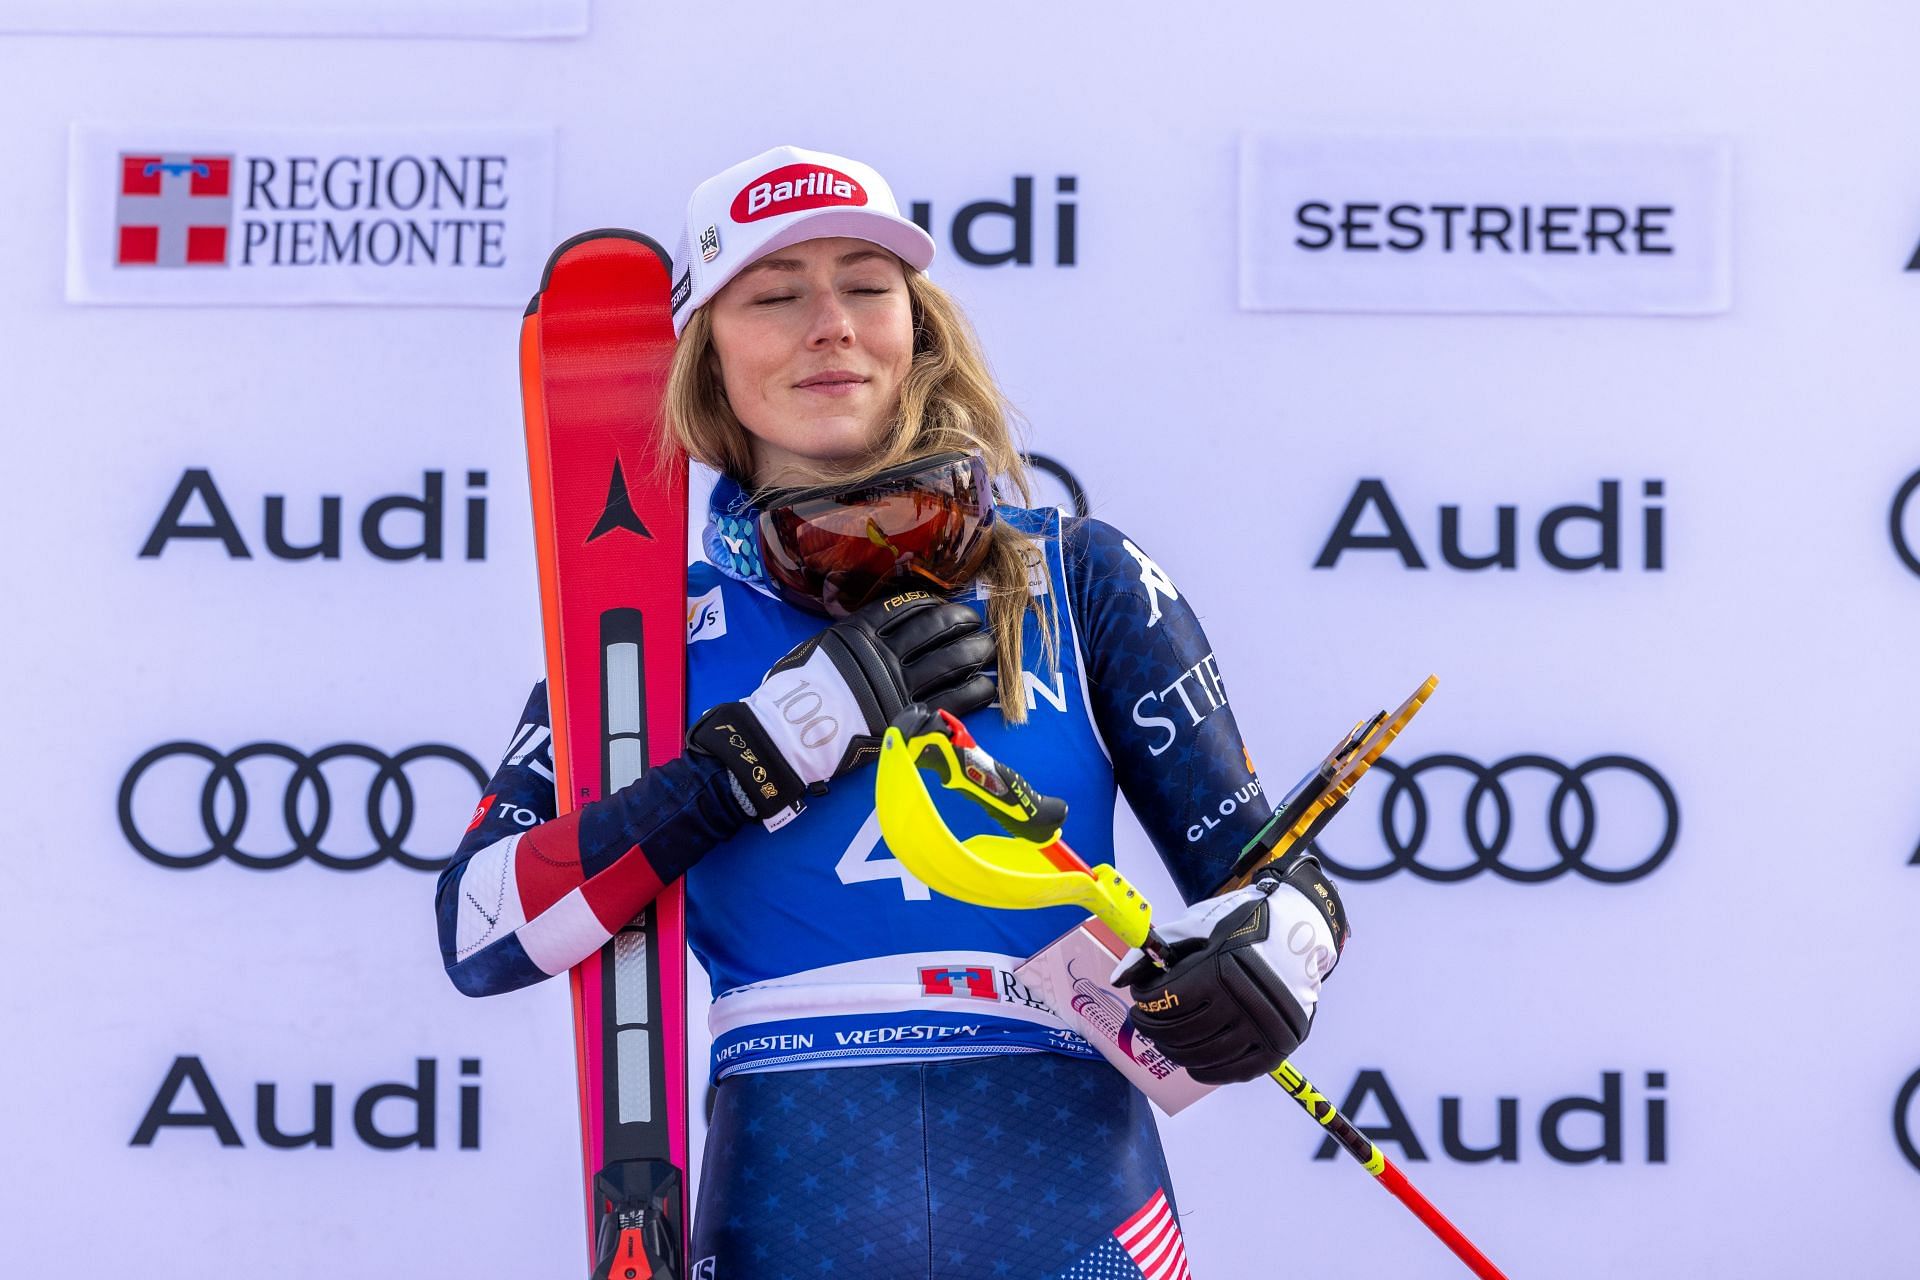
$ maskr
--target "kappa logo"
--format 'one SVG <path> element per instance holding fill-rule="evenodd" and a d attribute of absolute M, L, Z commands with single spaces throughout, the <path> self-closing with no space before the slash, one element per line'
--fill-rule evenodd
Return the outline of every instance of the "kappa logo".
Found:
<path fill-rule="evenodd" d="M 687 642 L 691 644 L 699 641 L 716 639 L 727 634 L 722 588 L 717 585 L 707 592 L 688 601 L 687 627 Z"/>
<path fill-rule="evenodd" d="M 1122 548 L 1139 564 L 1141 571 L 1141 584 L 1147 591 L 1150 609 L 1148 627 L 1152 628 L 1161 620 L 1160 597 L 1164 596 L 1169 602 L 1178 601 L 1180 595 L 1171 580 L 1156 563 L 1128 539 L 1122 539 Z"/>
<path fill-rule="evenodd" d="M 731 203 L 730 214 L 735 223 L 746 223 L 770 217 L 830 206 L 863 206 L 869 202 L 863 187 L 849 176 L 824 166 L 796 164 L 781 167 L 756 179 L 741 190 Z"/>
<path fill-rule="evenodd" d="M 119 154 L 120 176 L 117 195 L 115 267 L 228 267 L 228 247 L 233 208 L 231 155 L 195 155 L 184 153 L 139 152 Z"/>

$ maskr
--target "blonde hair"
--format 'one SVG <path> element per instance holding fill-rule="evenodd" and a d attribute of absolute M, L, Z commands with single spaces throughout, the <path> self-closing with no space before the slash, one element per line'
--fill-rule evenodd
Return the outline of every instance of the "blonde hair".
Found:
<path fill-rule="evenodd" d="M 913 358 L 901 386 L 898 412 L 872 450 L 849 466 L 819 471 L 817 482 L 854 485 L 887 468 L 942 452 L 959 451 L 981 455 L 991 474 L 1006 481 L 1024 504 L 1032 500 L 1026 461 L 1015 440 L 1012 409 L 993 380 L 970 326 L 953 298 L 918 271 L 904 269 L 914 328 Z M 665 393 L 663 449 L 676 448 L 746 484 L 754 472 L 750 438 L 728 404 L 713 343 L 711 313 L 703 306 L 690 317 L 674 352 Z M 1038 560 L 1037 572 L 1045 573 L 1044 550 L 1036 539 L 1002 520 L 994 523 L 990 550 L 978 577 L 986 592 L 988 625 L 995 641 L 1002 713 L 1008 724 L 1026 719 L 1026 694 L 1023 676 L 1023 621 L 1030 610 L 1037 620 L 1043 663 L 1051 672 L 1058 669 L 1058 627 L 1051 590 L 1038 597 L 1029 590 L 1029 563 Z"/>

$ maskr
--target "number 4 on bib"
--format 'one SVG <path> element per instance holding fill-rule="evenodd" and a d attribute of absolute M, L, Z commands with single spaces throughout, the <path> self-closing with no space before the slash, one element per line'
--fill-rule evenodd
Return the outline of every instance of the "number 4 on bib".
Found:
<path fill-rule="evenodd" d="M 865 821 L 835 865 L 836 875 L 842 884 L 849 885 L 881 880 L 898 879 L 903 897 L 909 901 L 931 901 L 930 889 L 906 869 L 905 865 L 891 855 L 882 838 L 877 808 Z"/>

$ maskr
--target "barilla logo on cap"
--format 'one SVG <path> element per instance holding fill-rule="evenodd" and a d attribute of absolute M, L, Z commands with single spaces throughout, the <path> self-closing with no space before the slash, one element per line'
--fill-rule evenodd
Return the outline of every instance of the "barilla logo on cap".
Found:
<path fill-rule="evenodd" d="M 862 186 L 850 177 L 833 169 L 815 165 L 795 164 L 774 170 L 753 181 L 737 194 L 730 207 L 730 214 L 735 223 L 746 223 L 769 217 L 835 205 L 866 205 L 868 198 Z"/>

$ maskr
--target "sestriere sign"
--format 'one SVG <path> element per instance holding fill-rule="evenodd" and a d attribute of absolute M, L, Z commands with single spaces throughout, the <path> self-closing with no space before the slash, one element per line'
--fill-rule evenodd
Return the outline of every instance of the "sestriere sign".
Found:
<path fill-rule="evenodd" d="M 1714 140 L 1462 138 L 1311 138 L 1250 134 L 1242 138 L 1240 162 L 1240 306 L 1253 311 L 1443 312 L 1688 315 L 1722 312 L 1730 306 L 1730 157 L 1725 143 Z"/>

